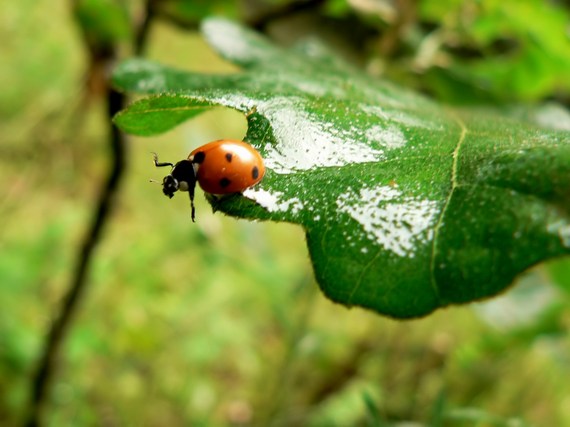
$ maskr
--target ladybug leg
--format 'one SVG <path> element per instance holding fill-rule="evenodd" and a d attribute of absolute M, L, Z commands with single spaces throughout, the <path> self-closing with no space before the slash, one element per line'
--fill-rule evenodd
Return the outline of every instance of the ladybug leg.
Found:
<path fill-rule="evenodd" d="M 175 165 L 169 162 L 159 162 L 157 153 L 153 152 L 153 159 L 155 167 L 162 167 L 169 166 L 173 168 L 174 166 Z"/>
<path fill-rule="evenodd" d="M 194 202 L 195 188 L 196 187 L 191 185 L 188 190 L 191 206 L 191 216 L 192 222 L 195 222 L 195 209 Z"/>

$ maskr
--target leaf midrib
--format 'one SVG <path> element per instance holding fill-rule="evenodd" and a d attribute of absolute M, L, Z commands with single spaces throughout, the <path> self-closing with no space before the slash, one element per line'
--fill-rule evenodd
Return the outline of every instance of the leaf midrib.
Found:
<path fill-rule="evenodd" d="M 435 276 L 435 266 L 439 233 L 442 225 L 445 214 L 451 199 L 458 185 L 457 176 L 458 173 L 459 153 L 463 143 L 465 141 L 468 130 L 462 119 L 452 111 L 449 111 L 449 115 L 457 124 L 461 130 L 457 144 L 452 154 L 451 187 L 448 195 L 445 200 L 437 222 L 434 228 L 434 236 L 432 245 L 430 265 L 431 285 L 435 295 L 441 303 L 440 295 Z"/>

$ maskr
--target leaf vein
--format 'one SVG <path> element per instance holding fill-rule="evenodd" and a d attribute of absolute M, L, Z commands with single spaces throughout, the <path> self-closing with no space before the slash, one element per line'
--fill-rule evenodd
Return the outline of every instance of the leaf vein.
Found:
<path fill-rule="evenodd" d="M 430 265 L 431 281 L 431 285 L 435 294 L 441 303 L 438 287 L 435 276 L 435 266 L 439 233 L 448 206 L 454 193 L 458 186 L 457 176 L 458 172 L 458 165 L 459 153 L 468 131 L 464 122 L 456 115 L 452 113 L 452 116 L 460 128 L 460 133 L 458 141 L 452 155 L 451 186 L 449 193 L 445 200 L 437 222 L 434 228 L 434 235 L 432 245 Z"/>

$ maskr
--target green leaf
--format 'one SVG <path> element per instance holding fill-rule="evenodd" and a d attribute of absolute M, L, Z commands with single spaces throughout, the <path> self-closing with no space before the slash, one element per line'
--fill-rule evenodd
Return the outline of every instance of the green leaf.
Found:
<path fill-rule="evenodd" d="M 111 0 L 78 0 L 74 4 L 75 15 L 81 27 L 90 43 L 103 45 L 120 41 L 127 40 L 132 34 L 128 10 L 125 4 Z"/>
<path fill-rule="evenodd" d="M 205 17 L 218 14 L 223 14 L 224 16 L 237 17 L 239 14 L 239 3 L 231 0 L 162 0 L 156 4 L 162 14 L 166 13 L 166 17 L 176 17 L 176 21 L 184 22 L 188 24 L 193 23 L 197 24 Z"/>
<path fill-rule="evenodd" d="M 567 254 L 570 250 L 570 133 L 550 130 L 483 110 L 453 110 L 384 81 L 373 79 L 346 65 L 314 42 L 291 51 L 276 47 L 262 36 L 222 19 L 209 19 L 203 27 L 205 36 L 221 55 L 244 68 L 242 74 L 210 75 L 190 73 L 135 59 L 124 63 L 115 71 L 115 84 L 126 91 L 154 95 L 131 105 L 115 118 L 122 128 L 141 135 L 157 134 L 212 105 L 226 106 L 247 114 L 248 130 L 245 140 L 256 146 L 263 155 L 268 169 L 263 182 L 239 195 L 219 199 L 208 197 L 214 208 L 236 217 L 297 223 L 304 227 L 316 278 L 326 296 L 345 305 L 366 307 L 391 316 L 404 318 L 424 315 L 439 307 L 476 300 L 502 292 L 522 270 L 546 258 Z"/>
<path fill-rule="evenodd" d="M 431 89 L 452 102 L 473 102 L 465 93 L 496 100 L 522 99 L 527 100 L 544 99 L 555 93 L 567 93 L 570 89 L 570 47 L 567 31 L 570 14 L 562 4 L 537 0 L 518 1 L 512 0 L 460 1 L 456 0 L 427 0 L 419 3 L 418 14 L 421 20 L 436 26 L 440 48 L 439 54 L 445 57 L 446 61 L 436 60 L 428 72 Z M 449 86 L 463 86 L 463 90 L 450 91 Z M 466 56 L 460 54 L 462 47 L 473 53 Z"/>

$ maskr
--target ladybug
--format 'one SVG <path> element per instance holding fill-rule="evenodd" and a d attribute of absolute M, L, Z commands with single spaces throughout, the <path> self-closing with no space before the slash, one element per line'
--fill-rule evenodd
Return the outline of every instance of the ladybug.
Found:
<path fill-rule="evenodd" d="M 191 213 L 192 221 L 195 221 L 194 197 L 196 182 L 200 185 L 204 192 L 216 195 L 222 195 L 238 193 L 256 184 L 264 177 L 265 167 L 260 153 L 247 143 L 235 140 L 218 140 L 206 144 L 192 151 L 186 160 L 182 160 L 175 164 L 167 162 L 159 162 L 157 154 L 153 152 L 155 167 L 171 166 L 172 170 L 162 181 L 163 193 L 171 199 L 176 191 L 188 191 L 191 204 Z"/>

